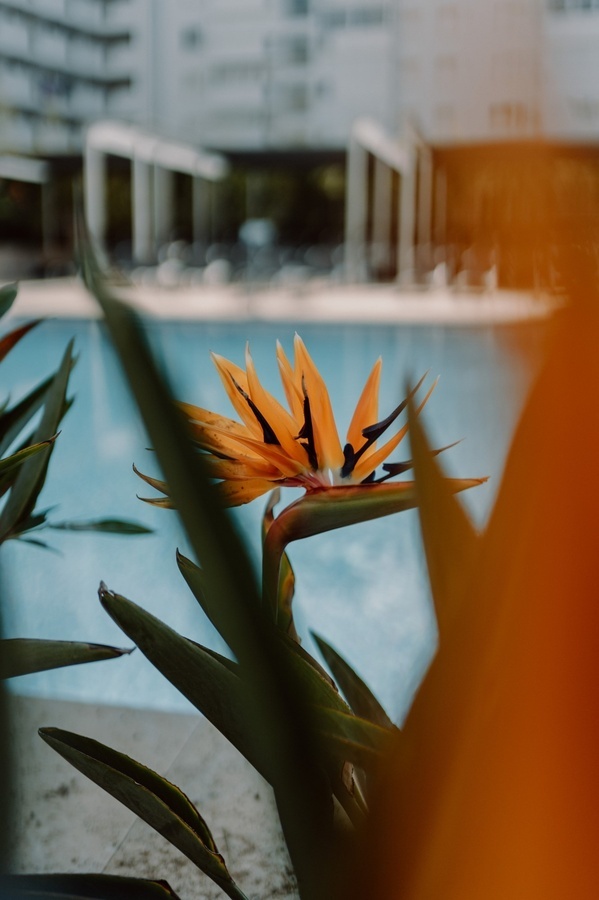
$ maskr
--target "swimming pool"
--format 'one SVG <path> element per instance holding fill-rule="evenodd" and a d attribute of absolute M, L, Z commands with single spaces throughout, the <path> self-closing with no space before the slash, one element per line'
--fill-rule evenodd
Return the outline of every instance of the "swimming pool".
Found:
<path fill-rule="evenodd" d="M 99 321 L 66 319 L 47 321 L 28 335 L 3 364 L 3 380 L 15 398 L 55 367 L 69 338 L 75 336 L 79 359 L 70 384 L 77 400 L 64 421 L 40 505 L 59 505 L 55 518 L 130 517 L 157 530 L 152 536 L 132 538 L 52 532 L 47 536 L 59 554 L 11 541 L 2 548 L 5 625 L 7 635 L 85 640 L 129 646 L 128 640 L 101 608 L 96 593 L 100 581 L 148 609 L 180 632 L 222 651 L 222 645 L 181 578 L 175 563 L 175 547 L 189 553 L 174 513 L 143 505 L 135 495 L 153 493 L 132 473 L 132 462 L 148 473 L 156 468 L 134 406 L 125 389 L 114 353 Z M 484 521 L 497 488 L 507 448 L 531 373 L 525 350 L 539 348 L 543 324 L 477 327 L 302 324 L 300 332 L 329 387 L 340 433 L 344 433 L 367 374 L 378 356 L 384 357 L 380 410 L 383 416 L 403 397 L 406 378 L 415 379 L 428 370 L 441 380 L 424 413 L 431 440 L 438 446 L 464 439 L 442 457 L 449 473 L 458 476 L 491 475 L 489 483 L 463 496 L 478 523 Z M 289 552 L 297 576 L 296 623 L 309 646 L 308 629 L 317 630 L 356 666 L 395 717 L 401 717 L 434 649 L 435 631 L 415 512 L 410 512 L 294 543 Z M 180 399 L 230 414 L 229 404 L 209 357 L 211 349 L 241 364 L 247 339 L 262 381 L 281 397 L 274 352 L 278 337 L 290 354 L 294 329 L 289 323 L 160 322 L 147 325 L 150 337 Z M 121 659 L 14 679 L 11 687 L 19 693 L 183 711 L 190 706 L 138 652 Z M 260 499 L 238 511 L 239 525 L 256 548 L 264 501 Z"/>

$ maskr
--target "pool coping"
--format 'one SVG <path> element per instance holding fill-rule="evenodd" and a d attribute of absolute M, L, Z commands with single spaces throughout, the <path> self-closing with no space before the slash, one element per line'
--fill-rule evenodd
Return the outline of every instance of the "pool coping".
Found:
<path fill-rule="evenodd" d="M 153 285 L 141 286 L 115 285 L 116 292 L 141 314 L 167 321 L 255 321 L 288 323 L 431 324 L 454 326 L 476 326 L 514 323 L 547 318 L 560 302 L 556 298 L 523 291 L 498 290 L 476 291 L 459 291 L 449 288 L 411 289 L 392 284 L 345 284 L 316 281 L 292 287 L 271 286 L 262 288 L 239 284 L 168 288 Z M 102 313 L 78 277 L 20 282 L 18 297 L 12 313 L 21 317 L 99 318 Z"/>

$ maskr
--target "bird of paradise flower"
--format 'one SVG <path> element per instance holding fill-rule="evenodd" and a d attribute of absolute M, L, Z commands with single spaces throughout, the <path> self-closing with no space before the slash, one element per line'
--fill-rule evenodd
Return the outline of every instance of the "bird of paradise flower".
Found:
<path fill-rule="evenodd" d="M 378 358 L 360 395 L 343 446 L 339 437 L 327 387 L 301 338 L 295 335 L 293 365 L 278 342 L 276 353 L 288 410 L 260 383 L 250 351 L 246 348 L 246 371 L 215 353 L 212 358 L 226 392 L 241 422 L 185 402 L 179 405 L 189 422 L 191 433 L 225 506 L 243 505 L 279 487 L 304 487 L 305 495 L 288 506 L 275 518 L 271 519 L 264 543 L 264 590 L 275 605 L 282 553 L 290 541 L 408 509 L 417 505 L 416 487 L 412 481 L 390 482 L 391 478 L 411 470 L 412 462 L 386 462 L 408 432 L 407 422 L 380 446 L 378 442 L 399 417 L 425 381 L 425 375 L 385 419 L 378 419 L 378 402 L 382 360 Z M 141 478 L 166 496 L 159 498 L 141 498 L 160 507 L 173 507 L 166 483 L 135 470 Z M 479 484 L 487 479 L 446 479 L 454 493 Z M 424 408 L 436 385 L 435 380 L 416 409 L 418 413 Z"/>

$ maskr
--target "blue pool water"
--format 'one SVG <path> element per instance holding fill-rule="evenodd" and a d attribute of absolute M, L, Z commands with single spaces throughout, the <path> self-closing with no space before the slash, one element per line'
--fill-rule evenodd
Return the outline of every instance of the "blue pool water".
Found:
<path fill-rule="evenodd" d="M 131 644 L 102 610 L 97 598 L 99 580 L 150 610 L 180 632 L 222 651 L 222 646 L 177 572 L 175 547 L 188 552 L 174 513 L 143 505 L 135 495 L 153 493 L 132 473 L 132 462 L 144 471 L 158 474 L 144 432 L 100 323 L 92 321 L 58 320 L 46 322 L 27 336 L 2 365 L 2 388 L 16 398 L 55 367 L 68 340 L 74 335 L 79 358 L 71 383 L 76 400 L 63 425 L 42 497 L 43 507 L 57 505 L 56 520 L 108 516 L 134 519 L 156 529 L 152 536 L 125 539 L 110 536 L 46 532 L 57 554 L 14 541 L 3 546 L 4 625 L 8 635 L 84 640 L 127 646 Z M 379 354 L 384 358 L 380 411 L 385 416 L 404 394 L 405 378 L 415 379 L 428 370 L 441 380 L 424 413 L 432 442 L 440 446 L 463 438 L 463 442 L 443 455 L 448 473 L 458 476 L 491 475 L 490 483 L 463 496 L 477 522 L 483 523 L 496 491 L 509 442 L 531 373 L 522 348 L 538 346 L 541 326 L 469 328 L 339 325 L 302 325 L 301 334 L 329 387 L 342 438 L 369 370 Z M 289 549 L 297 578 L 296 619 L 309 648 L 309 629 L 315 629 L 341 650 L 374 688 L 393 716 L 400 718 L 435 648 L 435 631 L 415 512 L 411 512 L 302 541 Z M 291 354 L 294 327 L 280 324 L 168 323 L 149 325 L 150 337 L 180 399 L 231 414 L 228 401 L 208 356 L 211 349 L 241 364 L 247 339 L 263 381 L 282 398 L 273 351 L 278 337 Z M 21 693 L 185 711 L 190 706 L 138 652 L 121 659 L 15 679 L 12 688 Z M 263 502 L 261 498 L 238 512 L 240 526 L 256 549 Z M 409 458 L 407 447 L 393 458 Z"/>

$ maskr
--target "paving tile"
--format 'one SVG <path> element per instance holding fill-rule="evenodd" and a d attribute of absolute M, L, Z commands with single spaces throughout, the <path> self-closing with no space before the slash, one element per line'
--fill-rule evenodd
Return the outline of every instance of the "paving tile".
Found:
<path fill-rule="evenodd" d="M 60 871 L 81 872 L 102 871 L 134 823 L 136 816 L 78 772 L 41 740 L 37 733 L 39 726 L 55 726 L 91 737 L 137 758 L 153 768 L 165 770 L 169 767 L 200 720 L 199 716 L 144 711 L 34 698 L 11 697 L 11 740 L 14 764 L 13 790 L 15 823 L 12 837 L 14 870 L 20 872 L 41 872 Z"/>
<path fill-rule="evenodd" d="M 38 737 L 38 727 L 55 726 L 87 735 L 131 756 L 159 772 L 183 790 L 196 805 L 207 822 L 234 878 L 250 900 L 295 900 L 297 895 L 270 787 L 209 722 L 199 716 L 130 709 L 34 698 L 11 697 L 11 739 L 14 757 L 14 796 L 13 871 L 22 873 L 69 872 L 93 872 L 166 879 L 183 900 L 216 900 L 225 894 L 175 848 L 122 805 L 74 769 Z"/>

